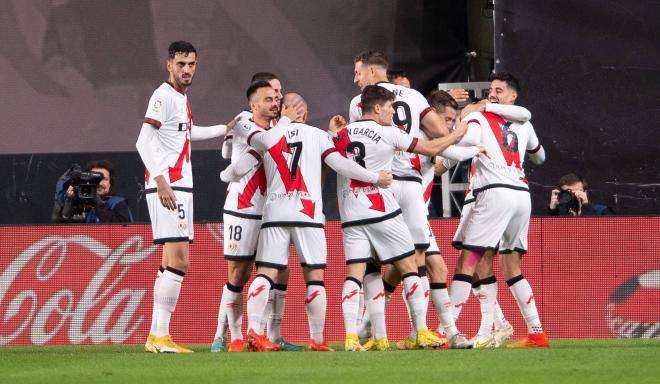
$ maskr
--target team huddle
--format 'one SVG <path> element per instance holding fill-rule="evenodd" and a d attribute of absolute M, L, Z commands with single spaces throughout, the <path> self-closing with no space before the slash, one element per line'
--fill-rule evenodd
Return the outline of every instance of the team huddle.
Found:
<path fill-rule="evenodd" d="M 529 121 L 531 114 L 525 108 L 513 105 L 520 90 L 517 80 L 507 73 L 493 76 L 488 100 L 466 106 L 456 120 L 457 103 L 449 94 L 436 90 L 427 100 L 416 90 L 387 82 L 388 61 L 380 51 L 365 51 L 354 58 L 355 80 L 362 92 L 350 102 L 348 121 L 340 115 L 332 117 L 327 131 L 306 124 L 308 113 L 305 98 L 295 93 L 282 94 L 281 82 L 273 73 L 255 73 L 246 93 L 249 108 L 225 125 L 195 127 L 185 91 L 192 83 L 197 57 L 196 49 L 188 42 L 171 43 L 167 63 L 169 78 L 152 94 L 136 146 L 146 168 L 145 189 L 155 244 L 163 244 L 163 256 L 155 283 L 151 329 L 144 348 L 151 353 L 192 352 L 174 342 L 169 333 L 169 324 L 189 262 L 189 242 L 193 240 L 192 168 L 190 162 L 190 141 L 224 136 L 222 155 L 232 162 L 221 174 L 221 179 L 229 184 L 223 212 L 224 257 L 227 261 L 228 279 L 223 289 L 211 352 L 248 350 L 255 351 L 304 350 L 281 337 L 280 326 L 285 306 L 290 244 L 294 245 L 306 282 L 305 308 L 310 332 L 309 351 L 333 351 L 324 338 L 327 298 L 323 280 L 327 257 L 322 196 L 323 180 L 330 168 L 337 173 L 337 192 L 347 273 L 342 292 L 346 351 L 390 350 L 385 319 L 386 304 L 400 282 L 413 331 L 408 338 L 397 343 L 397 349 L 440 348 L 492 348 L 501 346 L 514 332 L 497 303 L 497 285 L 492 266 L 494 255 L 499 252 L 502 271 L 528 325 L 528 336 L 507 347 L 549 347 L 528 282 L 520 272 L 520 259 L 527 249 L 527 236 L 531 207 L 527 182 L 522 166 L 525 156 L 540 164 L 546 156 Z M 428 204 L 433 178 L 458 162 L 472 159 L 469 187 L 453 245 L 461 251 L 450 288 L 447 284 L 447 267 L 428 221 Z M 478 334 L 469 340 L 457 329 L 456 320 L 471 291 L 479 298 L 482 318 Z M 248 332 L 242 333 L 243 291 L 255 266 L 256 276 L 247 289 Z M 426 322 L 429 297 L 433 302 L 441 326 L 430 330 Z"/>

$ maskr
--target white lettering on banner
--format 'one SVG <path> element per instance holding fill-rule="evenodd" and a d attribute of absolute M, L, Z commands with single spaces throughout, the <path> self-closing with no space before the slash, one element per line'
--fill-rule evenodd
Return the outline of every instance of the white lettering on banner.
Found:
<path fill-rule="evenodd" d="M 46 343 L 57 334 L 69 319 L 68 339 L 71 344 L 79 344 L 89 339 L 92 343 L 101 343 L 105 342 L 120 343 L 128 339 L 138 328 L 143 321 L 143 317 L 133 318 L 145 294 L 146 289 L 134 289 L 122 288 L 113 294 L 113 291 L 133 265 L 149 257 L 158 247 L 154 246 L 144 247 L 143 236 L 131 236 L 114 249 L 88 236 L 68 236 L 52 235 L 39 240 L 26 249 L 11 262 L 0 276 L 0 309 L 6 308 L 1 321 L 5 323 L 13 319 L 27 303 L 29 309 L 13 333 L 7 334 L 0 327 L 0 345 L 8 344 L 20 336 L 30 324 L 30 339 L 32 343 L 40 345 Z M 93 255 L 103 260 L 102 264 L 89 281 L 86 288 L 76 303 L 75 291 L 65 288 L 59 290 L 46 300 L 41 308 L 37 308 L 39 301 L 38 293 L 31 289 L 24 290 L 16 294 L 7 305 L 4 304 L 6 294 L 23 269 L 30 263 L 35 256 L 41 254 L 35 273 L 36 282 L 45 282 L 56 276 L 66 257 L 70 245 L 76 245 L 88 250 Z M 91 309 L 103 305 L 96 318 L 86 322 L 88 313 Z M 108 324 L 115 311 L 121 303 L 126 303 L 114 324 Z M 106 278 L 116 265 L 121 269 L 111 281 L 105 282 Z M 89 329 L 83 329 L 83 324 L 90 324 Z"/>

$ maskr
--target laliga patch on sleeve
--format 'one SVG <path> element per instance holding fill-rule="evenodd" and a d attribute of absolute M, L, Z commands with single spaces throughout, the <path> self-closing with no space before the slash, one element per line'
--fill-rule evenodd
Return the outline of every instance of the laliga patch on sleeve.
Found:
<path fill-rule="evenodd" d="M 152 108 L 152 110 L 156 112 L 160 112 L 162 108 L 163 104 L 164 103 L 160 100 L 156 100 L 153 105 Z"/>

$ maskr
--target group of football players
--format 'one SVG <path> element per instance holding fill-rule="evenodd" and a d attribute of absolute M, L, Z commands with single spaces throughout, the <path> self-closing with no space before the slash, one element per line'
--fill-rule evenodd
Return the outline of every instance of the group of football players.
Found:
<path fill-rule="evenodd" d="M 193 210 L 190 141 L 224 136 L 222 154 L 232 162 L 221 174 L 221 179 L 229 184 L 223 212 L 224 257 L 227 261 L 228 278 L 223 288 L 212 351 L 253 351 L 304 350 L 286 341 L 280 331 L 287 291 L 289 248 L 293 243 L 307 281 L 305 304 L 310 334 L 309 351 L 333 351 L 324 338 L 327 299 L 323 280 L 327 255 L 321 187 L 329 168 L 337 172 L 337 192 L 347 273 L 342 292 L 342 307 L 346 333 L 345 351 L 390 350 L 385 321 L 385 305 L 400 282 L 413 331 L 408 338 L 397 343 L 397 349 L 438 348 L 496 348 L 514 333 L 497 303 L 497 285 L 492 266 L 495 253 L 500 252 L 500 267 L 528 325 L 528 336 L 507 347 L 548 347 L 530 286 L 520 271 L 520 261 L 527 248 L 527 234 L 531 209 L 528 186 L 522 165 L 526 155 L 535 163 L 544 162 L 545 154 L 530 122 L 530 112 L 514 104 L 521 90 L 517 80 L 506 72 L 493 75 L 488 99 L 466 106 L 458 117 L 457 92 L 434 91 L 427 99 L 414 89 L 387 81 L 388 60 L 381 51 L 364 51 L 354 58 L 354 81 L 361 91 L 350 103 L 348 121 L 339 114 L 330 120 L 327 131 L 306 124 L 308 113 L 306 99 L 295 93 L 282 94 L 280 78 L 268 72 L 255 73 L 246 91 L 248 108 L 227 124 L 201 128 L 193 124 L 186 93 L 194 75 L 197 56 L 195 48 L 187 42 L 171 43 L 167 63 L 169 78 L 153 93 L 136 146 L 146 167 L 146 192 L 155 243 L 163 244 L 163 257 L 154 286 L 152 324 L 145 348 L 152 353 L 178 353 L 191 351 L 175 343 L 169 334 L 169 324 L 188 265 L 188 244 L 193 238 Z M 469 187 L 453 245 L 461 251 L 450 287 L 447 283 L 448 270 L 428 221 L 428 202 L 434 176 L 467 159 L 472 159 Z M 478 334 L 469 341 L 458 329 L 455 322 L 472 290 L 479 300 L 482 318 Z M 257 273 L 247 290 L 248 333 L 242 333 L 243 292 L 254 267 Z M 436 330 L 429 330 L 426 322 L 429 297 L 433 302 L 441 326 Z"/>

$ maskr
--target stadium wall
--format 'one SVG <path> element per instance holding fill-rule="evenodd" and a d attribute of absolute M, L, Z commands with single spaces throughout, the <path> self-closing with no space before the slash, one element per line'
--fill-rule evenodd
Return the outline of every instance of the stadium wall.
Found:
<path fill-rule="evenodd" d="M 81 226 L 0 226 L 0 239 L 3 245 L 0 263 L 0 345 L 103 344 L 142 343 L 147 335 L 151 314 L 152 289 L 160 259 L 160 249 L 151 244 L 151 226 L 138 224 L 126 226 L 91 225 Z M 524 259 L 524 274 L 531 281 L 544 326 L 551 338 L 587 338 L 660 337 L 660 217 L 620 217 L 616 218 L 543 218 L 531 219 L 529 252 Z M 172 323 L 172 333 L 181 343 L 210 343 L 214 333 L 221 288 L 226 279 L 226 265 L 222 258 L 222 223 L 195 224 L 195 240 L 191 247 L 191 264 Z M 344 335 L 340 301 L 341 289 L 345 274 L 340 224 L 330 221 L 326 227 L 329 260 L 326 275 L 328 298 L 326 337 L 331 342 L 342 341 Z M 303 303 L 305 291 L 301 269 L 293 256 L 282 334 L 290 341 L 301 342 L 309 339 Z M 409 328 L 399 287 L 387 309 L 388 332 L 391 340 L 405 338 Z M 432 221 L 432 225 L 451 271 L 459 253 L 448 245 L 458 222 L 454 219 Z M 499 299 L 505 313 L 516 329 L 516 338 L 527 332 L 524 322 L 503 280 L 499 284 Z M 459 327 L 470 336 L 477 330 L 479 321 L 478 303 L 473 297 L 462 312 Z M 429 309 L 429 325 L 434 327 L 438 324 L 432 305 Z"/>

